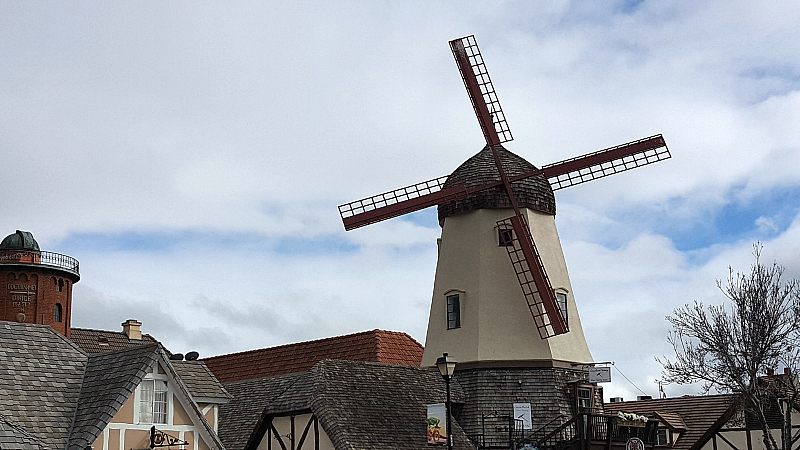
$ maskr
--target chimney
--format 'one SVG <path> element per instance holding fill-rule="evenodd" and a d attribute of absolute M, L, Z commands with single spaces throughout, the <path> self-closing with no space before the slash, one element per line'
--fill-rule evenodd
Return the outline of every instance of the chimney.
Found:
<path fill-rule="evenodd" d="M 637 397 L 637 401 L 648 400 L 652 400 L 652 396 L 648 395 L 638 395 Z"/>
<path fill-rule="evenodd" d="M 767 375 L 771 377 L 772 376 L 774 376 L 774 369 L 770 369 L 772 368 L 768 369 L 767 370 Z"/>
<path fill-rule="evenodd" d="M 623 402 L 623 397 L 611 397 L 610 399 L 610 403 L 614 403 Z"/>
<path fill-rule="evenodd" d="M 134 319 L 129 319 L 122 323 L 123 331 L 127 336 L 129 340 L 141 340 L 142 336 L 140 328 L 142 324 Z"/>
<path fill-rule="evenodd" d="M 784 368 L 784 375 L 788 377 L 791 375 L 791 369 L 789 367 L 785 367 L 787 368 Z"/>

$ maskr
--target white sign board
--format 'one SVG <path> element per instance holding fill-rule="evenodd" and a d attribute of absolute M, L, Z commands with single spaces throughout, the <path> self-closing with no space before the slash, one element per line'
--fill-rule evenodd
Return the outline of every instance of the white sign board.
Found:
<path fill-rule="evenodd" d="M 513 403 L 513 412 L 514 418 L 518 420 L 522 420 L 523 424 L 523 429 L 528 430 L 532 430 L 531 407 L 531 403 Z"/>
<path fill-rule="evenodd" d="M 591 382 L 602 383 L 611 382 L 611 367 L 590 367 L 589 370 L 589 381 Z"/>

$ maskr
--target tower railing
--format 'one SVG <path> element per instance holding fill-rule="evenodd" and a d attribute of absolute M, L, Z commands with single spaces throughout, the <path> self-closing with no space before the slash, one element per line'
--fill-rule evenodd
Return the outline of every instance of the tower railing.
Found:
<path fill-rule="evenodd" d="M 0 264 L 33 264 L 54 267 L 68 271 L 80 276 L 79 271 L 79 263 L 77 259 L 66 255 L 52 252 L 27 250 L 0 250 Z"/>

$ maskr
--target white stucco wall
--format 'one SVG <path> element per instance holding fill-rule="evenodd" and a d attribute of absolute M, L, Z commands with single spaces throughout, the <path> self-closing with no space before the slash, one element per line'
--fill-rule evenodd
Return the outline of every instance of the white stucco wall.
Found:
<path fill-rule="evenodd" d="M 553 288 L 567 293 L 568 313 L 570 331 L 566 334 L 541 340 L 505 248 L 498 245 L 496 222 L 514 215 L 512 209 L 482 209 L 446 218 L 443 226 L 422 366 L 431 365 L 446 351 L 459 362 L 554 360 L 573 362 L 591 362 L 592 357 L 586 344 L 553 216 L 540 213 L 527 209 L 523 210 L 530 225 L 532 234 Z M 447 331 L 446 296 L 450 291 L 460 291 L 461 295 L 461 328 Z"/>

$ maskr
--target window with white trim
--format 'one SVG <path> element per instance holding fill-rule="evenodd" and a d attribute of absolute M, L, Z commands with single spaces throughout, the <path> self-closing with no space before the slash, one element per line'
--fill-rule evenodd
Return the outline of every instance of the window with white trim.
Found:
<path fill-rule="evenodd" d="M 562 292 L 556 292 L 556 303 L 559 311 L 564 320 L 566 326 L 568 327 L 568 321 L 567 298 L 567 294 Z"/>
<path fill-rule="evenodd" d="M 139 423 L 167 424 L 168 411 L 168 391 L 167 382 L 163 380 L 150 380 L 144 379 L 139 386 Z"/>

